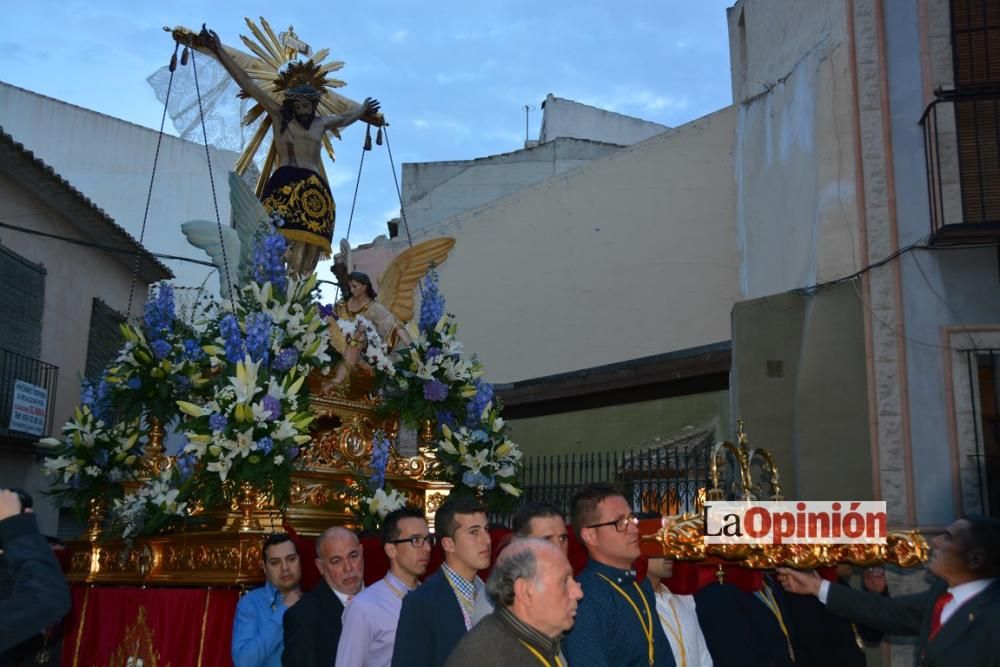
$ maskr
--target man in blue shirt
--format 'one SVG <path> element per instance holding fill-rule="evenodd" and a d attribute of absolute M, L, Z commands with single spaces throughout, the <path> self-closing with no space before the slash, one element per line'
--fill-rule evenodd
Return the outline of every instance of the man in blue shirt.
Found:
<path fill-rule="evenodd" d="M 281 658 L 283 647 L 283 617 L 286 610 L 297 602 L 301 596 L 299 585 L 301 577 L 301 565 L 295 544 L 286 533 L 278 533 L 268 536 L 262 547 L 263 570 L 266 580 L 265 585 L 244 595 L 238 603 L 234 622 L 231 651 L 235 667 L 281 667 Z"/>
<path fill-rule="evenodd" d="M 582 488 L 573 498 L 571 519 L 575 534 L 587 550 L 589 558 L 587 565 L 577 578 L 585 596 L 579 603 L 575 625 L 565 637 L 563 647 L 568 663 L 576 667 L 674 667 L 676 663 L 668 640 L 657 615 L 654 593 L 649 580 L 637 581 L 633 563 L 640 554 L 638 520 L 621 491 L 610 484 L 592 484 Z"/>

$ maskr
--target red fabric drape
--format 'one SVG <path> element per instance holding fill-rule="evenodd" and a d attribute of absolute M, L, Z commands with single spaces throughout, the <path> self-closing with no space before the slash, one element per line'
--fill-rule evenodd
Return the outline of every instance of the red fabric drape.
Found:
<path fill-rule="evenodd" d="M 206 665 L 231 665 L 230 654 L 231 628 L 239 593 L 233 589 L 106 587 L 72 586 L 73 607 L 63 643 L 62 662 L 63 667 L 106 667 L 118 650 L 123 649 L 123 655 L 146 656 L 150 646 L 159 656 L 157 664 L 161 667 L 182 667 Z M 140 609 L 145 609 L 145 623 L 139 625 Z"/>

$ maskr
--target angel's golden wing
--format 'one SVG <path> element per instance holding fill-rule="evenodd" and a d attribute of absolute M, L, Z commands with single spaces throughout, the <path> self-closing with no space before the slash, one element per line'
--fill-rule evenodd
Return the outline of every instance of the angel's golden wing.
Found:
<path fill-rule="evenodd" d="M 396 256 L 382 274 L 378 282 L 380 291 L 379 299 L 393 314 L 401 322 L 406 322 L 412 319 L 414 306 L 414 290 L 419 280 L 424 276 L 431 265 L 440 265 L 446 258 L 456 242 L 452 237 L 440 237 L 421 242 Z"/>

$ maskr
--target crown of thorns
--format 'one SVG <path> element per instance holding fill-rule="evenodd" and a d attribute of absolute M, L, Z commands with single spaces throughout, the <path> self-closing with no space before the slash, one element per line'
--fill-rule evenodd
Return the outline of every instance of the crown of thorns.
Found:
<path fill-rule="evenodd" d="M 302 99 L 317 103 L 322 97 L 322 92 L 309 85 L 300 85 L 286 90 L 284 96 L 284 100 L 298 100 Z"/>

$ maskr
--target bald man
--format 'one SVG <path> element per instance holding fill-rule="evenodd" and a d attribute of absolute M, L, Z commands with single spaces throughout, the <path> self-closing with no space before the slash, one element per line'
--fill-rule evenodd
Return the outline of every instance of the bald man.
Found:
<path fill-rule="evenodd" d="M 340 527 L 331 527 L 318 536 L 316 543 L 316 565 L 324 580 L 284 614 L 284 650 L 282 656 L 282 667 L 329 667 L 334 664 L 342 627 L 341 618 L 345 609 L 362 589 L 364 568 L 363 551 L 357 536 L 352 532 Z"/>

